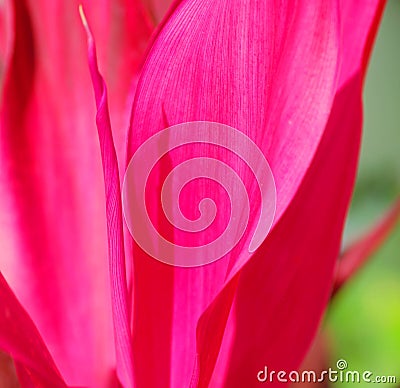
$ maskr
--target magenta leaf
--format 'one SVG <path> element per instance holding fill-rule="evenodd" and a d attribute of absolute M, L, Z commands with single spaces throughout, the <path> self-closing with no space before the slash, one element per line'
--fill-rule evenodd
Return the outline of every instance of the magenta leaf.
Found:
<path fill-rule="evenodd" d="M 148 256 L 135 244 L 133 248 L 134 272 L 134 366 L 138 384 L 156 386 L 166 381 L 172 386 L 222 386 L 256 386 L 257 370 L 265 364 L 277 368 L 297 368 L 306 352 L 328 300 L 332 285 L 334 265 L 339 249 L 344 220 L 354 181 L 361 132 L 361 90 L 366 61 L 380 12 L 377 0 L 362 5 L 356 2 L 304 2 L 290 5 L 272 1 L 244 1 L 216 2 L 205 1 L 180 1 L 154 40 L 141 74 L 136 93 L 129 138 L 128 157 L 132 156 L 149 137 L 169 126 L 192 121 L 214 121 L 234 127 L 248 136 L 259 146 L 270 163 L 276 181 L 278 201 L 275 227 L 253 256 L 247 249 L 256 225 L 259 195 L 251 173 L 241 166 L 237 158 L 224 149 L 195 145 L 172 152 L 154 168 L 146 187 L 150 218 L 164 236 L 179 245 L 191 241 L 190 237 L 173 228 L 164 215 L 158 198 L 161 185 L 169 172 L 185 160 L 209 154 L 235 168 L 248 190 L 253 207 L 247 231 L 238 246 L 214 264 L 190 270 L 163 265 Z M 199 200 L 219 191 L 211 183 L 203 180 L 188 187 L 180 202 L 183 213 L 195 218 Z M 223 201 L 214 232 L 223 229 L 229 217 L 229 206 Z M 194 242 L 203 244 L 213 235 L 208 233 Z"/>
<path fill-rule="evenodd" d="M 2 274 L 0 272 L 0 349 L 10 354 L 13 358 L 17 366 L 17 371 L 19 376 L 23 375 L 22 379 L 27 383 L 23 387 L 29 386 L 28 382 L 34 387 L 47 387 L 51 386 L 56 388 L 67 387 L 57 369 L 52 358 L 47 349 L 38 331 L 29 316 L 20 304 L 6 282 Z"/>
<path fill-rule="evenodd" d="M 101 151 L 105 186 L 109 260 L 111 291 L 117 366 L 117 374 L 123 387 L 133 387 L 133 365 L 129 311 L 124 248 L 120 183 L 117 158 L 111 128 L 108 106 L 107 93 L 104 81 L 98 69 L 96 49 L 93 37 L 81 6 L 80 11 L 82 19 L 88 38 L 88 50 L 89 64 L 95 95 L 97 110 L 96 120 Z"/>
<path fill-rule="evenodd" d="M 0 118 L 0 237 L 1 245 L 0 268 L 10 286 L 36 325 L 65 381 L 74 386 L 101 386 L 106 381 L 115 380 L 115 353 L 108 268 L 104 184 L 95 121 L 96 113 L 90 76 L 87 66 L 87 48 L 85 34 L 80 21 L 77 1 L 18 0 L 5 2 L 9 11 L 6 16 L 9 36 L 1 95 Z M 136 83 L 137 73 L 151 30 L 147 19 L 139 7 L 127 7 L 128 1 L 103 1 L 85 3 L 87 15 L 94 20 L 92 28 L 99 34 L 100 64 L 104 70 L 112 99 L 111 111 L 114 118 L 115 140 L 123 158 L 132 94 Z"/>

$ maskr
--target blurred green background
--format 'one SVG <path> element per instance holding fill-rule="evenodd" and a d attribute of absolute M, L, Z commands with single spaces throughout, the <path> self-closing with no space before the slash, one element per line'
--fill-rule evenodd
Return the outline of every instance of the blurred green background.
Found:
<path fill-rule="evenodd" d="M 390 0 L 387 5 L 374 49 L 368 72 L 364 96 L 364 111 L 365 123 L 360 164 L 355 191 L 345 231 L 344 244 L 352 240 L 369 227 L 390 205 L 400 192 L 400 0 Z M 396 375 L 397 381 L 396 387 L 400 387 L 400 226 L 399 222 L 390 237 L 364 268 L 344 287 L 331 304 L 325 322 L 325 329 L 329 337 L 331 349 L 330 366 L 335 367 L 337 359 L 345 359 L 348 363 L 348 370 L 370 370 L 376 375 Z M 334 387 L 370 387 L 377 384 L 334 383 Z M 394 385 L 381 383 L 379 387 L 388 387 Z"/>

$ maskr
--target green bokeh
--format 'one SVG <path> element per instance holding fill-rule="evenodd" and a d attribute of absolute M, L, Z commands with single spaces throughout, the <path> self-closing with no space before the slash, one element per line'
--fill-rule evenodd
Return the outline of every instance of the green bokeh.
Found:
<path fill-rule="evenodd" d="M 393 201 L 400 192 L 400 1 L 393 0 L 388 2 L 370 63 L 365 90 L 365 125 L 359 172 L 355 191 L 346 228 L 344 240 L 346 244 L 371 225 Z M 325 324 L 332 340 L 331 367 L 339 359 L 346 359 L 351 370 L 370 370 L 376 375 L 394 375 L 398 378 L 396 386 L 400 386 L 400 225 L 397 226 L 390 237 L 370 261 L 337 296 L 330 307 Z M 373 386 L 388 387 L 394 384 L 336 383 L 334 387 L 369 387 Z"/>

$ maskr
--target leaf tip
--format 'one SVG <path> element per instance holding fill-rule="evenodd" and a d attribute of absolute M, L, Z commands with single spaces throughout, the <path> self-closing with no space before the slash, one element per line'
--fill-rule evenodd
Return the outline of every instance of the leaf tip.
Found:
<path fill-rule="evenodd" d="M 83 5 L 81 4 L 79 4 L 78 8 L 80 17 L 83 25 L 86 28 L 84 29 L 88 29 L 89 26 L 88 25 L 87 19 L 83 9 Z"/>

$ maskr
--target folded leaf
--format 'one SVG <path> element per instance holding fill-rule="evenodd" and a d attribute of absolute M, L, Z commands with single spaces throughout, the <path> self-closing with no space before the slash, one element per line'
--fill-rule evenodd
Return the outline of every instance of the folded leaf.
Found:
<path fill-rule="evenodd" d="M 250 386 L 256 385 L 254 377 L 265 364 L 271 370 L 295 370 L 299 365 L 317 329 L 322 312 L 329 299 L 333 280 L 334 266 L 339 250 L 344 221 L 354 183 L 361 135 L 362 118 L 361 93 L 368 58 L 383 9 L 383 2 L 375 1 L 367 4 L 355 1 L 340 4 L 340 49 L 342 57 L 338 88 L 322 140 L 301 185 L 287 210 L 267 239 L 265 244 L 248 263 L 241 274 L 232 311 L 228 323 L 229 330 L 234 333 L 229 341 L 225 341 L 220 352 L 230 356 L 220 359 L 214 373 L 211 387 L 223 383 L 233 387 L 240 386 L 241 381 L 249 381 Z M 207 333 L 212 330 L 210 325 Z"/>
<path fill-rule="evenodd" d="M 229 125 L 248 135 L 262 150 L 270 163 L 276 182 L 278 199 L 275 225 L 264 243 L 252 258 L 248 248 L 259 212 L 260 197 L 253 175 L 226 149 L 199 144 L 174 150 L 151 173 L 146 189 L 150 217 L 162 235 L 182 246 L 186 242 L 202 245 L 223 228 L 229 218 L 229 206 L 223 198 L 220 212 L 211 232 L 196 239 L 172 228 L 163 214 L 157 194 L 168 172 L 186 159 L 207 155 L 222 160 L 236 170 L 248 189 L 252 209 L 248 229 L 239 245 L 218 262 L 201 268 L 187 269 L 166 266 L 149 257 L 136 244 L 133 249 L 134 271 L 134 339 L 135 371 L 138 383 L 156 387 L 167 380 L 171 386 L 208 385 L 225 331 L 227 339 L 220 356 L 226 360 L 219 365 L 213 381 L 232 386 L 255 386 L 257 369 L 266 361 L 276 366 L 298 366 L 315 331 L 330 292 L 334 261 L 338 252 L 343 222 L 353 183 L 359 144 L 360 116 L 360 56 L 375 10 L 376 2 L 367 5 L 364 11 L 342 13 L 338 3 L 303 2 L 292 5 L 271 1 L 246 1 L 214 2 L 205 0 L 195 2 L 182 1 L 164 24 L 149 52 L 137 87 L 129 139 L 128 156 L 132 155 L 145 140 L 167 126 L 192 121 L 214 121 Z M 215 195 L 218 190 L 213 182 L 201 180 L 186 188 L 180 199 L 182 213 L 192 220 L 197 218 L 197 206 L 202 198 Z M 361 14 L 354 36 L 344 25 L 355 15 Z M 355 42 L 361 46 L 344 61 L 343 54 Z M 336 97 L 332 113 L 332 103 L 340 85 L 341 94 Z M 353 69 L 350 64 L 353 59 L 357 60 Z M 342 61 L 347 70 L 340 71 Z M 343 146 L 349 153 L 339 151 Z"/>

